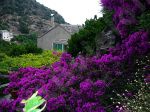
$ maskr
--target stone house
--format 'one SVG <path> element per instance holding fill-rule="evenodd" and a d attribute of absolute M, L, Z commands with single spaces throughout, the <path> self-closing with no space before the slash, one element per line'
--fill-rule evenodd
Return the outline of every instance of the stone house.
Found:
<path fill-rule="evenodd" d="M 76 33 L 77 32 L 78 32 L 81 27 L 82 26 L 76 25 L 62 24 L 58 24 L 54 23 L 54 18 L 51 19 L 51 20 L 53 27 L 47 32 L 42 36 L 37 39 L 37 45 L 38 47 L 43 49 L 46 50 L 53 50 L 58 51 L 58 50 L 63 51 L 67 50 L 66 49 L 68 39 L 70 39 L 72 34 Z"/>
<path fill-rule="evenodd" d="M 10 41 L 13 37 L 13 34 L 6 30 L 0 30 L 0 39 L 2 39 L 6 41 Z"/>

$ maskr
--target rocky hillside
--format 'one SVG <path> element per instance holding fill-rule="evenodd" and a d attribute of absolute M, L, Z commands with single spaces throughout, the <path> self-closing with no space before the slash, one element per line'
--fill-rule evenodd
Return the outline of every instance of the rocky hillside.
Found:
<path fill-rule="evenodd" d="M 64 18 L 55 11 L 48 8 L 42 5 L 34 0 L 0 0 L 0 29 L 7 29 L 15 33 L 16 34 L 27 34 L 33 32 L 37 32 L 39 36 L 51 28 L 50 17 L 51 19 L 51 14 L 54 14 L 55 20 L 55 22 L 60 23 L 65 23 L 65 22 Z"/>

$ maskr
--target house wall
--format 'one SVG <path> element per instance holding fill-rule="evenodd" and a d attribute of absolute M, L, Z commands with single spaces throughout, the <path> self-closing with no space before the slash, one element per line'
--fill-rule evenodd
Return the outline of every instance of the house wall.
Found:
<path fill-rule="evenodd" d="M 10 41 L 13 37 L 13 34 L 7 31 L 2 31 L 0 32 L 2 37 L 1 38 L 6 41 Z"/>
<path fill-rule="evenodd" d="M 52 30 L 43 36 L 44 37 L 38 38 L 37 42 L 37 46 L 40 48 L 41 48 L 45 50 L 52 50 L 53 49 L 52 46 L 53 42 L 57 41 L 55 40 L 63 39 L 67 39 L 67 40 L 72 37 L 71 36 L 66 30 L 65 31 L 62 27 L 58 26 Z"/>

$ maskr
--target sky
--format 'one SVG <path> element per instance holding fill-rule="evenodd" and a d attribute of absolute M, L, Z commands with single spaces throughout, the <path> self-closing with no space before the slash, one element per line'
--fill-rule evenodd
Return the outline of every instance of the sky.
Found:
<path fill-rule="evenodd" d="M 94 17 L 94 15 L 97 15 L 99 17 L 103 16 L 101 14 L 101 10 L 102 8 L 99 1 L 101 0 L 35 0 L 38 2 L 48 7 L 49 8 L 54 10 L 58 12 L 65 20 L 67 22 L 74 25 L 76 24 L 80 25 L 85 24 L 83 23 L 87 20 L 85 19 L 90 19 Z"/>

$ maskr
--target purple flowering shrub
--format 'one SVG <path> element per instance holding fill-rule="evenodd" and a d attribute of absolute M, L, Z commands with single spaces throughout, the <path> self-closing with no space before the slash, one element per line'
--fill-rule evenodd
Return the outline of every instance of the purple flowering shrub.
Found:
<path fill-rule="evenodd" d="M 85 58 L 81 56 L 78 57 L 72 61 L 72 57 L 68 54 L 64 53 L 61 58 L 59 62 L 54 63 L 51 67 L 35 68 L 27 67 L 29 68 L 22 68 L 20 69 L 16 72 L 12 72 L 10 75 L 10 83 L 8 87 L 5 91 L 6 94 L 11 93 L 13 99 L 15 99 L 10 103 L 15 104 L 13 108 L 14 110 L 19 107 L 21 107 L 19 102 L 16 102 L 21 100 L 22 99 L 26 99 L 30 96 L 37 90 L 39 91 L 39 95 L 40 95 L 45 99 L 47 100 L 47 106 L 46 111 L 62 111 L 81 112 L 81 110 L 86 112 L 87 110 L 95 112 L 102 112 L 105 110 L 100 101 L 99 98 L 104 95 L 108 83 L 101 79 L 101 77 L 98 73 L 100 71 L 96 70 L 93 66 L 91 66 L 90 58 Z M 98 76 L 93 77 L 94 74 Z"/>
<path fill-rule="evenodd" d="M 1 100 L 0 103 L 0 112 L 8 112 L 6 111 L 10 112 L 14 112 L 16 110 L 13 109 L 12 102 L 8 100 Z M 16 108 L 15 107 L 15 109 L 16 109 Z"/>
<path fill-rule="evenodd" d="M 137 67 L 135 63 L 136 59 L 145 55 L 150 51 L 150 35 L 148 30 L 141 30 L 131 33 L 129 28 L 134 25 L 139 24 L 136 16 L 140 16 L 145 10 L 149 10 L 150 3 L 149 0 L 141 1 L 143 0 L 102 0 L 103 6 L 109 10 L 113 10 L 114 12 L 113 18 L 115 26 L 119 33 L 121 38 L 121 42 L 114 47 L 109 49 L 109 53 L 99 56 L 87 57 L 79 56 L 74 58 L 69 54 L 63 53 L 59 61 L 55 63 L 48 67 L 36 68 L 29 67 L 25 68 L 21 68 L 16 72 L 12 72 L 10 75 L 10 85 L 6 88 L 5 93 L 8 94 L 10 93 L 12 96 L 12 100 L 8 101 L 5 100 L 1 102 L 0 107 L 0 111 L 5 110 L 9 112 L 14 112 L 22 109 L 22 105 L 20 104 L 20 100 L 29 98 L 35 91 L 39 91 L 39 95 L 47 100 L 47 106 L 45 110 L 47 112 L 99 112 L 112 111 L 115 105 L 110 99 L 116 96 L 114 92 L 115 91 L 120 94 L 124 93 L 125 88 L 130 88 L 128 86 L 128 82 L 134 80 L 136 71 L 138 71 Z M 146 76 L 146 81 L 150 80 L 148 73 Z"/>
<path fill-rule="evenodd" d="M 129 69 L 123 72 L 125 74 L 127 74 L 123 81 L 127 79 L 126 83 L 123 83 L 127 86 L 124 86 L 124 90 L 126 88 L 133 90 L 135 93 L 140 87 L 141 86 L 136 87 L 131 84 L 129 88 L 129 85 L 130 81 L 137 81 L 137 77 L 143 81 L 142 78 L 143 80 L 142 75 L 145 73 L 141 73 L 137 75 L 137 71 L 143 70 L 143 68 L 138 68 L 135 62 L 135 60 L 141 57 L 142 57 L 148 53 L 149 53 L 150 49 L 150 38 L 149 31 L 148 27 L 143 27 L 147 23 L 145 23 L 148 18 L 142 18 L 143 16 L 141 17 L 142 14 L 149 11 L 150 9 L 150 1 L 148 0 L 142 1 L 144 0 L 101 0 L 102 3 L 105 8 L 109 10 L 113 10 L 114 11 L 113 20 L 115 26 L 119 33 L 122 40 L 121 42 L 117 44 L 115 48 L 111 48 L 109 51 L 110 53 L 106 55 L 102 56 L 104 57 L 99 60 L 99 62 L 105 60 L 105 62 L 109 62 L 109 60 L 114 61 L 121 62 L 125 62 L 126 60 L 126 65 L 132 65 L 127 67 Z M 148 79 L 149 75 L 147 74 L 145 75 L 146 79 L 144 80 L 148 82 L 149 78 Z M 140 26 L 141 24 L 141 26 L 139 29 L 134 26 Z M 139 19 L 140 16 L 140 21 Z"/>
<path fill-rule="evenodd" d="M 91 58 L 87 58 L 80 56 L 74 59 L 69 54 L 65 53 L 61 56 L 60 62 L 54 63 L 51 67 L 33 68 L 29 67 L 20 69 L 16 72 L 12 72 L 10 75 L 10 83 L 8 87 L 5 91 L 6 94 L 11 93 L 13 100 L 9 101 L 4 101 L 4 104 L 0 106 L 0 109 L 4 109 L 8 108 L 13 112 L 19 110 L 23 107 L 20 103 L 21 100 L 29 98 L 34 92 L 38 90 L 40 96 L 47 100 L 47 106 L 45 111 L 50 112 L 56 111 L 60 111 L 67 112 L 65 111 L 74 112 L 104 112 L 110 108 L 105 107 L 109 105 L 103 101 L 107 101 L 112 90 L 110 89 L 111 87 L 115 90 L 119 89 L 114 87 L 121 84 L 117 83 L 121 80 L 118 78 L 124 76 L 120 63 L 99 63 L 98 58 L 95 57 Z M 13 106 L 7 106 L 11 104 Z M 7 105 L 5 108 L 6 103 Z"/>

